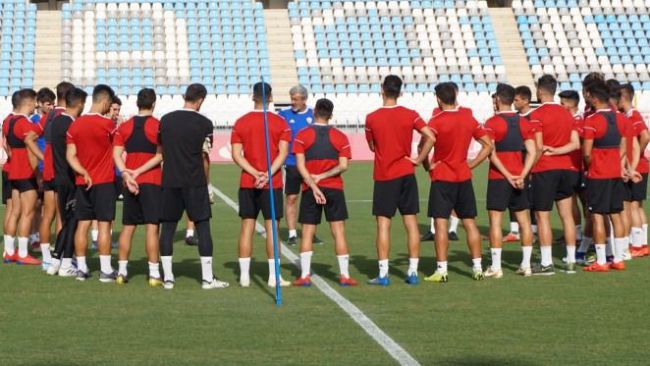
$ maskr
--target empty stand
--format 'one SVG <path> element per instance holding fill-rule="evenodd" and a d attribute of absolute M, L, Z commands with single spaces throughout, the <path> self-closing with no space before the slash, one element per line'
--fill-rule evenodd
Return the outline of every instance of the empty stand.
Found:
<path fill-rule="evenodd" d="M 33 87 L 34 81 L 34 67 L 36 20 L 36 5 L 24 0 L 1 0 L 0 6 L 0 96 L 9 96 L 14 90 L 24 87 Z"/>

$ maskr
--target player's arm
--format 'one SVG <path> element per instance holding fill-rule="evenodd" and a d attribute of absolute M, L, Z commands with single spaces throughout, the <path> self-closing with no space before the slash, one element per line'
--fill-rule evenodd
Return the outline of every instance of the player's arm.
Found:
<path fill-rule="evenodd" d="M 325 172 L 320 174 L 314 175 L 312 177 L 317 183 L 321 180 L 339 175 L 347 171 L 348 167 L 348 158 L 340 155 L 339 160 L 339 164 L 335 167 Z"/>
<path fill-rule="evenodd" d="M 477 167 L 491 154 L 493 147 L 492 141 L 487 135 L 483 135 L 483 136 L 475 140 L 481 145 L 481 149 L 475 158 L 469 161 L 468 165 L 471 170 Z"/>
<path fill-rule="evenodd" d="M 325 204 L 326 200 L 325 196 L 319 188 L 316 181 L 308 170 L 306 166 L 304 153 L 296 153 L 296 166 L 306 185 L 311 189 L 315 199 L 318 204 Z M 347 166 L 347 158 L 345 158 L 346 164 Z"/>
<path fill-rule="evenodd" d="M 629 158 L 630 171 L 631 170 L 635 172 L 640 161 L 640 151 L 641 153 L 639 142 L 637 138 L 636 137 L 632 137 L 631 141 L 632 145 L 632 156 L 627 158 Z M 626 143 L 630 143 L 630 141 L 626 139 Z"/>
<path fill-rule="evenodd" d="M 374 153 L 375 151 L 374 139 L 372 131 L 369 121 L 366 118 L 365 129 L 365 134 L 366 140 L 368 144 L 369 149 Z"/>
<path fill-rule="evenodd" d="M 39 137 L 37 133 L 33 131 L 29 131 L 25 136 L 24 143 L 28 150 L 38 159 L 42 161 L 44 158 L 43 154 L 37 144 L 36 141 Z"/>
<path fill-rule="evenodd" d="M 590 165 L 592 160 L 593 144 L 594 140 L 590 138 L 585 138 L 583 141 L 583 147 L 582 145 L 583 155 L 583 159 L 586 167 L 589 168 Z"/>
<path fill-rule="evenodd" d="M 124 147 L 115 145 L 113 148 L 113 158 L 115 165 L 120 173 L 122 174 L 123 180 L 130 192 L 137 194 L 139 190 L 137 182 L 135 181 L 136 175 L 133 170 L 129 170 L 126 166 L 123 157 L 124 151 Z"/>
<path fill-rule="evenodd" d="M 531 139 L 525 139 L 524 143 L 526 151 L 526 155 L 523 169 L 521 175 L 522 179 L 526 178 L 539 158 L 541 154 L 541 148 L 539 148 L 535 140 Z"/>
<path fill-rule="evenodd" d="M 422 137 L 418 145 L 418 156 L 415 160 L 410 157 L 406 157 L 416 166 L 428 162 L 428 157 L 430 152 L 434 145 L 435 141 L 435 136 L 432 130 L 428 126 L 422 127 L 422 129 L 418 131 Z"/>
<path fill-rule="evenodd" d="M 240 143 L 233 143 L 232 146 L 232 156 L 233 160 L 241 169 L 255 177 L 259 177 L 261 174 L 261 172 L 254 168 L 243 155 L 243 145 Z"/>
<path fill-rule="evenodd" d="M 284 140 L 280 140 L 279 145 L 279 151 L 278 155 L 272 163 L 271 168 L 271 174 L 274 175 L 281 169 L 288 155 L 289 151 L 289 141 Z"/>
<path fill-rule="evenodd" d="M 4 138 L 3 137 L 2 146 L 7 156 L 7 158 L 10 158 L 11 156 L 11 149 L 7 142 L 8 141 Z"/>
<path fill-rule="evenodd" d="M 77 149 L 75 143 L 68 143 L 66 149 L 66 159 L 68 163 L 75 173 L 82 176 L 86 185 L 88 190 L 92 185 L 92 179 L 87 171 L 82 165 L 79 160 L 77 156 Z"/>
<path fill-rule="evenodd" d="M 508 170 L 500 159 L 496 150 L 497 149 L 492 149 L 489 156 L 490 161 L 495 168 L 500 172 L 513 187 L 516 187 L 516 181 L 519 177 L 515 176 Z M 494 145 L 494 140 L 491 139 L 491 141 Z"/>
<path fill-rule="evenodd" d="M 561 155 L 565 155 L 576 150 L 580 149 L 580 140 L 579 135 L 577 131 L 573 130 L 571 133 L 570 140 L 567 144 L 563 145 L 564 146 L 556 147 L 544 146 L 544 154 L 548 156 Z"/>

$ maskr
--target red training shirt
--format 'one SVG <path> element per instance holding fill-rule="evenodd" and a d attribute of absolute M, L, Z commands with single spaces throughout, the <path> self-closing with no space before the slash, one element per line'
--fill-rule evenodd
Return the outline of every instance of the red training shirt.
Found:
<path fill-rule="evenodd" d="M 416 111 L 400 106 L 393 107 L 382 107 L 367 115 L 365 125 L 366 140 L 374 145 L 374 167 L 373 180 L 378 181 L 387 181 L 414 174 L 415 170 L 413 164 L 405 158 L 412 155 L 413 130 L 420 131 L 427 125 Z"/>
<path fill-rule="evenodd" d="M 530 119 L 536 130 L 542 132 L 543 146 L 560 147 L 569 143 L 571 139 L 571 135 L 575 124 L 573 116 L 564 108 L 560 104 L 554 103 L 544 103 L 530 114 Z M 542 155 L 532 170 L 534 172 L 540 172 L 552 170 L 570 170 L 577 171 L 578 167 L 574 165 L 572 158 L 571 153 L 566 154 L 551 156 Z"/>
<path fill-rule="evenodd" d="M 622 177 L 620 148 L 612 148 L 606 149 L 593 147 L 591 155 L 591 161 L 587 175 L 589 179 L 613 179 Z M 584 128 L 584 140 L 594 140 L 605 136 L 607 129 L 607 120 L 600 112 L 610 112 L 609 108 L 596 111 L 586 118 Z M 627 138 L 630 134 L 631 125 L 622 113 L 616 113 L 616 122 L 619 133 L 622 139 Z"/>
<path fill-rule="evenodd" d="M 6 142 L 6 136 L 4 132 L 4 126 L 8 124 L 11 119 L 14 115 L 14 113 L 10 112 L 7 117 L 3 120 L 2 124 L 3 138 Z M 10 158 L 8 155 L 5 162 L 3 165 L 3 172 L 7 173 L 7 177 L 10 169 Z"/>
<path fill-rule="evenodd" d="M 488 135 L 496 142 L 502 141 L 508 135 L 508 126 L 506 122 L 501 116 L 508 117 L 518 114 L 513 111 L 511 112 L 499 112 L 485 122 L 484 128 Z M 496 154 L 506 169 L 513 175 L 518 175 L 522 173 L 524 166 L 523 155 L 523 151 L 497 151 Z M 519 122 L 520 130 L 523 141 L 528 140 L 534 140 L 535 131 L 532 125 L 527 119 L 520 117 Z M 491 163 L 488 175 L 488 179 L 505 179 L 504 175 Z"/>
<path fill-rule="evenodd" d="M 638 139 L 642 132 L 648 130 L 648 128 L 639 111 L 635 109 L 630 109 L 626 115 L 631 122 L 633 126 L 634 133 L 634 137 Z M 640 173 L 643 174 L 649 173 L 650 169 L 648 160 L 645 155 L 645 151 L 640 151 L 640 159 L 636 170 Z"/>
<path fill-rule="evenodd" d="M 26 147 L 23 148 L 11 148 L 11 163 L 8 169 L 8 176 L 9 180 L 17 180 L 30 179 L 35 177 L 35 168 L 31 165 L 29 155 L 30 153 Z M 39 131 L 38 127 L 30 121 L 26 115 L 21 115 L 13 114 L 5 119 L 5 123 L 3 125 L 3 133 L 5 140 L 9 140 L 9 128 L 11 120 L 16 119 L 13 128 L 13 135 L 19 140 L 24 142 L 27 135 L 30 132 L 38 133 Z M 9 147 L 9 141 L 5 142 Z"/>
<path fill-rule="evenodd" d="M 579 149 L 572 152 L 571 155 L 572 164 L 577 170 L 582 171 L 584 170 L 583 158 L 582 153 L 582 149 Z M 579 113 L 573 114 L 574 122 L 574 130 L 577 131 L 581 140 L 584 138 L 584 117 Z"/>
<path fill-rule="evenodd" d="M 113 136 L 113 142 L 114 146 L 124 147 L 132 134 L 134 126 L 134 120 L 132 118 L 119 125 Z M 155 154 L 140 152 L 129 152 L 125 150 L 127 154 L 125 164 L 127 169 L 135 170 L 153 158 Z M 139 175 L 136 179 L 137 184 L 146 184 L 161 185 L 162 173 L 161 165 L 159 165 Z M 152 144 L 158 146 L 158 136 L 160 124 L 159 120 L 152 116 L 148 116 L 144 126 L 144 131 L 146 139 Z"/>
<path fill-rule="evenodd" d="M 92 180 L 92 184 L 95 185 L 114 182 L 115 178 L 114 164 L 112 156 L 112 135 L 116 124 L 110 119 L 95 113 L 83 115 L 74 120 L 68 129 L 66 143 L 76 145 L 77 156 L 80 163 L 88 172 Z M 76 184 L 81 186 L 85 184 L 82 176 L 76 174 Z"/>
<path fill-rule="evenodd" d="M 472 139 L 479 139 L 487 134 L 487 133 L 476 120 L 472 115 L 470 109 L 455 109 L 443 111 L 436 115 L 429 121 L 429 125 L 436 137 L 436 141 L 434 147 L 434 155 L 431 163 L 434 169 L 429 172 L 432 181 L 461 182 L 471 179 L 472 174 L 467 163 L 467 156 L 469 147 Z"/>
<path fill-rule="evenodd" d="M 263 111 L 253 111 L 244 115 L 237 120 L 233 128 L 231 136 L 231 144 L 239 143 L 243 145 L 243 157 L 257 170 L 263 172 L 268 170 L 266 155 L 265 133 L 263 115 Z M 291 142 L 291 130 L 285 119 L 275 113 L 269 112 L 268 116 L 269 138 L 272 163 L 279 154 L 279 147 L 280 141 Z M 240 188 L 255 188 L 255 177 L 242 169 L 240 180 Z M 283 187 L 282 176 L 280 170 L 273 175 L 273 189 L 280 189 Z"/>
<path fill-rule="evenodd" d="M 333 127 L 329 129 L 329 139 L 332 146 L 339 153 L 339 157 L 345 157 L 351 160 L 351 149 L 348 137 L 341 131 Z M 293 154 L 304 154 L 314 143 L 316 139 L 316 133 L 314 129 L 308 127 L 299 131 L 294 141 L 293 150 Z M 307 160 L 305 164 L 308 171 L 312 174 L 319 174 L 324 173 L 334 168 L 339 164 L 338 160 L 326 159 L 315 159 L 313 160 Z M 340 174 L 339 175 L 323 179 L 316 184 L 320 187 L 343 190 L 343 180 Z M 303 183 L 303 190 L 307 190 L 309 187 Z"/>

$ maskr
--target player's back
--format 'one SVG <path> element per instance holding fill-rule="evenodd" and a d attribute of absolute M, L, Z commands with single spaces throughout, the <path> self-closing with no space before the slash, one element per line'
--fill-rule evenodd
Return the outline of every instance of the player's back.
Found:
<path fill-rule="evenodd" d="M 75 143 L 78 160 L 86 168 L 93 179 L 93 184 L 107 183 L 114 181 L 114 166 L 112 156 L 112 135 L 115 126 L 112 120 L 96 113 L 90 113 L 78 117 L 70 126 L 67 133 L 67 143 Z M 77 177 L 77 184 L 83 184 L 81 177 Z"/>
<path fill-rule="evenodd" d="M 555 147 L 562 147 L 570 142 L 572 133 L 575 129 L 575 120 L 571 113 L 557 103 L 545 103 L 530 114 L 530 119 L 536 130 L 541 132 L 544 146 Z M 571 158 L 571 152 L 563 155 L 556 155 L 552 156 L 542 155 L 532 171 L 539 172 L 549 170 L 578 170 Z"/>

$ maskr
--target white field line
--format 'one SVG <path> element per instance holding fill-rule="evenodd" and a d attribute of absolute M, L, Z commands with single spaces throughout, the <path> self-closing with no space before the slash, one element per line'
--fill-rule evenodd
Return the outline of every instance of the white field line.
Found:
<path fill-rule="evenodd" d="M 344 297 L 330 286 L 326 281 L 316 274 L 312 273 L 311 279 L 316 288 L 320 290 L 323 294 L 335 303 L 395 360 L 401 365 L 420 365 L 418 361 L 414 358 L 403 348 L 379 327 L 355 305 Z M 220 190 L 211 185 L 210 190 L 225 202 L 229 206 L 234 210 L 238 212 L 238 204 Z M 288 248 L 284 243 L 280 242 L 283 256 L 299 267 L 299 257 Z M 256 231 L 261 235 L 265 237 L 266 235 L 264 226 L 256 221 Z"/>

